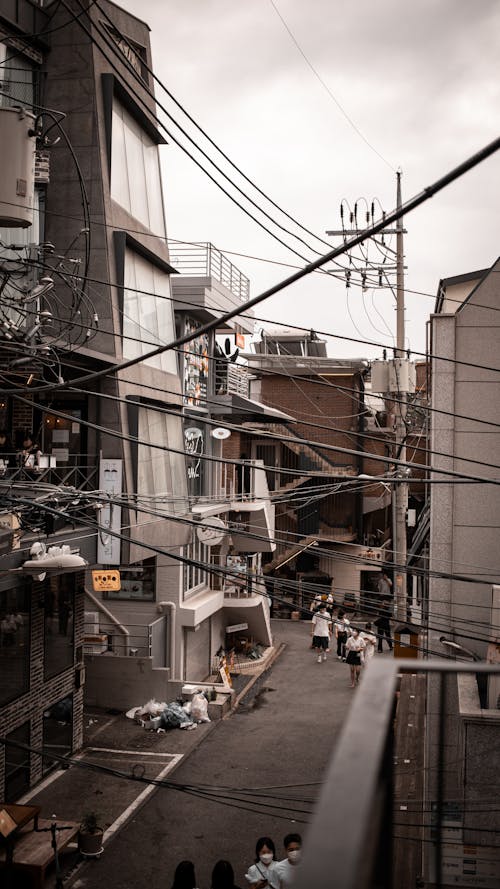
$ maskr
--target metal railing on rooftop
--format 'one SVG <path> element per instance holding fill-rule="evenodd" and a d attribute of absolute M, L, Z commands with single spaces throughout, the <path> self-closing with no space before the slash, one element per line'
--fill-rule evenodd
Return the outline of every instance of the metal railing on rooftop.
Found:
<path fill-rule="evenodd" d="M 209 242 L 197 244 L 175 244 L 171 245 L 170 259 L 173 266 L 181 275 L 197 277 L 213 277 L 229 289 L 232 293 L 243 301 L 249 299 L 250 285 L 249 279 L 217 248 Z"/>
<path fill-rule="evenodd" d="M 304 847 L 303 857 L 294 882 L 294 889 L 411 889 L 418 886 L 440 889 L 450 885 L 500 886 L 500 810 L 495 792 L 499 779 L 500 711 L 478 709 L 463 713 L 455 690 L 461 673 L 480 678 L 491 673 L 495 682 L 500 675 L 500 666 L 452 661 L 374 658 L 366 668 L 328 767 Z M 405 680 L 415 682 L 423 678 L 423 690 L 407 693 L 406 710 L 403 704 Z M 460 720 L 473 726 L 476 747 L 467 748 L 467 729 L 460 728 Z M 484 799 L 489 787 L 491 799 Z"/>

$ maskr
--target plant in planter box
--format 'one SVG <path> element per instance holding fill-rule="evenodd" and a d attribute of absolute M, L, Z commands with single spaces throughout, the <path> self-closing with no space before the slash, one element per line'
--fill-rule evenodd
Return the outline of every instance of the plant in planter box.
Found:
<path fill-rule="evenodd" d="M 89 811 L 82 816 L 78 838 L 78 844 L 80 853 L 87 856 L 98 856 L 102 851 L 102 840 L 104 831 L 99 822 L 99 817 L 94 811 Z"/>

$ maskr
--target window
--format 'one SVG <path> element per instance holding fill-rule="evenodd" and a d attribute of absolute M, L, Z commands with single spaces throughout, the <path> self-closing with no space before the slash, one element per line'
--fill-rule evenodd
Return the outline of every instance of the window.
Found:
<path fill-rule="evenodd" d="M 44 678 L 48 679 L 62 672 L 73 665 L 74 659 L 74 642 L 73 625 L 75 574 L 63 574 L 48 578 L 45 582 L 44 648 Z"/>
<path fill-rule="evenodd" d="M 153 601 L 155 597 L 155 558 L 153 557 L 136 566 L 125 569 L 120 569 L 121 589 L 117 591 L 109 591 L 103 595 L 105 599 L 123 599 L 141 601 Z"/>
<path fill-rule="evenodd" d="M 35 84 L 36 72 L 31 62 L 21 55 L 19 51 L 0 43 L 0 106 L 7 107 L 21 103 L 23 107 L 27 108 L 35 103 Z"/>
<path fill-rule="evenodd" d="M 187 484 L 185 468 L 182 422 L 180 417 L 165 414 L 151 408 L 138 406 L 137 491 L 139 495 L 154 498 L 153 504 L 155 511 L 167 514 L 185 512 L 187 507 Z M 144 513 L 139 513 L 140 521 L 151 521 L 151 517 Z M 151 446 L 149 443 L 162 445 L 173 450 L 164 450 Z"/>
<path fill-rule="evenodd" d="M 46 752 L 52 751 L 59 756 L 69 755 L 72 750 L 73 720 L 73 698 L 71 694 L 46 709 L 43 714 L 43 747 Z M 59 761 L 44 757 L 42 769 L 44 773 L 59 765 Z"/>
<path fill-rule="evenodd" d="M 0 592 L 0 703 L 4 704 L 18 697 L 29 689 L 30 645 L 30 607 L 27 586 L 20 587 Z"/>
<path fill-rule="evenodd" d="M 200 542 L 195 533 L 193 539 L 189 545 L 184 547 L 183 556 L 190 561 L 183 564 L 183 590 L 185 599 L 199 591 L 202 587 L 210 585 L 210 576 L 206 569 L 192 562 L 196 562 L 205 564 L 210 563 L 210 552 L 209 548 Z"/>
<path fill-rule="evenodd" d="M 126 248 L 125 255 L 123 309 L 123 355 L 125 359 L 133 358 L 151 351 L 158 345 L 165 344 L 175 339 L 174 323 L 169 275 L 136 252 Z M 171 350 L 145 362 L 162 370 L 173 374 L 177 374 L 177 364 L 176 353 Z"/>
<path fill-rule="evenodd" d="M 6 735 L 5 774 L 5 802 L 10 803 L 15 802 L 30 787 L 30 755 L 28 751 L 9 743 L 9 741 L 30 746 L 30 723 L 28 721 Z"/>
<path fill-rule="evenodd" d="M 165 236 L 165 227 L 158 147 L 135 119 L 115 98 L 113 102 L 111 144 L 111 197 L 145 226 L 158 235 Z"/>

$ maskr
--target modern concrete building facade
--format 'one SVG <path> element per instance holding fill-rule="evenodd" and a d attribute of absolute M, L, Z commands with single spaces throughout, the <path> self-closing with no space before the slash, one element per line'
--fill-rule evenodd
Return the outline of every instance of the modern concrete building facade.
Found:
<path fill-rule="evenodd" d="M 432 382 L 430 451 L 433 469 L 430 518 L 430 567 L 426 646 L 430 656 L 446 653 L 457 658 L 498 661 L 498 647 L 494 644 L 500 636 L 500 603 L 497 583 L 500 572 L 500 469 L 500 371 L 499 260 L 489 269 L 441 280 L 431 327 Z M 442 885 L 496 887 L 500 878 L 500 858 L 496 841 L 500 827 L 498 811 L 500 715 L 498 707 L 498 676 L 482 683 L 477 676 L 442 677 L 443 689 L 436 678 L 429 679 L 427 701 L 425 812 L 435 812 L 440 798 L 445 829 L 442 851 Z M 435 847 L 430 830 L 423 847 L 425 885 L 436 885 Z M 469 482 L 440 474 L 442 470 L 488 480 L 494 483 Z M 437 778 L 440 755 L 443 768 L 441 786 Z M 439 718 L 444 710 L 443 731 L 439 735 Z"/>
<path fill-rule="evenodd" d="M 173 699 L 184 680 L 206 680 L 214 667 L 216 652 L 228 648 L 227 627 L 247 623 L 249 640 L 271 646 L 267 601 L 259 592 L 260 553 L 274 547 L 274 517 L 262 470 L 252 465 L 249 491 L 239 490 L 235 465 L 218 462 L 222 443 L 210 433 L 227 418 L 238 424 L 243 412 L 260 417 L 264 409 L 241 394 L 239 380 L 245 369 L 219 358 L 214 333 L 196 338 L 181 352 L 169 349 L 142 361 L 143 356 L 238 305 L 248 292 L 248 280 L 213 247 L 207 268 L 188 270 L 177 247 L 178 269 L 169 255 L 159 153 L 168 149 L 157 119 L 148 25 L 111 3 L 37 4 L 24 0 L 1 7 L 3 80 L 0 102 L 14 117 L 32 113 L 36 158 L 33 223 L 28 227 L 0 227 L 2 258 L 16 273 L 2 293 L 2 314 L 18 326 L 0 333 L 0 364 L 8 382 L 0 402 L 0 425 L 9 431 L 13 459 L 0 481 L 0 516 L 4 526 L 0 607 L 3 690 L 0 705 L 0 732 L 38 749 L 56 744 L 67 753 L 81 747 L 84 686 L 88 703 L 123 708 L 150 698 Z M 71 546 L 89 566 L 87 572 L 52 571 L 42 583 L 22 571 L 33 544 Z M 39 778 L 46 766 L 39 755 L 17 757 L 11 770 L 0 747 L 0 779 L 10 800 Z M 45 469 L 32 472 L 19 467 L 16 456 L 26 429 L 32 432 Z M 215 515 L 224 527 L 222 544 L 203 542 L 203 527 Z M 251 319 L 237 318 L 218 332 L 241 337 L 253 330 Z M 91 571 L 121 573 L 118 589 L 94 580 Z M 63 740 L 52 736 L 62 705 L 67 726 Z M 43 487 L 44 503 L 32 509 Z M 122 372 L 113 370 L 122 362 L 132 362 Z M 179 280 L 174 294 L 170 278 Z"/>

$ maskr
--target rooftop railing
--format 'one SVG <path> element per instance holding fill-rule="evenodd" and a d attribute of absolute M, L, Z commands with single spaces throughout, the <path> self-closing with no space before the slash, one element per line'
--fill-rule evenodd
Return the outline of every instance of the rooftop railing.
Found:
<path fill-rule="evenodd" d="M 196 244 L 178 244 L 172 245 L 170 256 L 171 262 L 180 275 L 198 277 L 213 277 L 225 286 L 236 296 L 243 301 L 249 299 L 250 282 L 226 256 L 210 242 Z"/>

